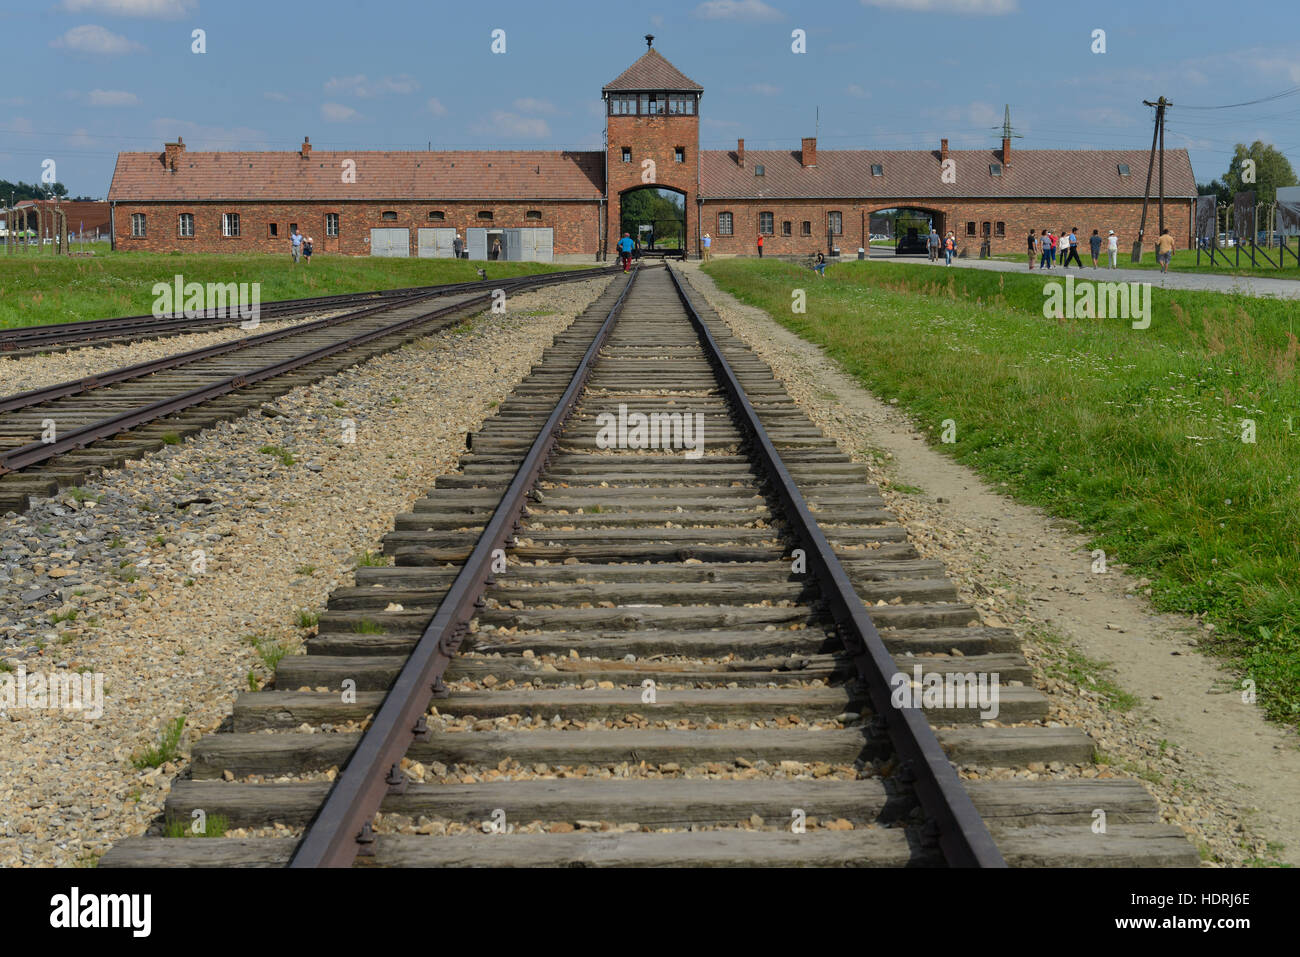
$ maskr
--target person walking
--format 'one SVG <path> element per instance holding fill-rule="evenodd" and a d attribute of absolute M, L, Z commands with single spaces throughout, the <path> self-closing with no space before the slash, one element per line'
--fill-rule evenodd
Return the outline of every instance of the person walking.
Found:
<path fill-rule="evenodd" d="M 763 235 L 759 234 L 757 238 L 757 245 L 759 259 L 763 257 L 763 250 L 764 242 Z"/>
<path fill-rule="evenodd" d="M 1092 263 L 1094 269 L 1098 268 L 1098 262 L 1101 250 L 1102 241 L 1098 230 L 1094 229 L 1089 240 Z"/>
<path fill-rule="evenodd" d="M 944 244 L 945 265 L 949 267 L 956 252 L 956 248 L 955 237 L 952 231 L 948 231 Z"/>
<path fill-rule="evenodd" d="M 710 261 L 711 257 L 711 236 L 707 231 L 703 236 L 701 241 L 703 260 L 706 262 Z"/>
<path fill-rule="evenodd" d="M 929 260 L 932 262 L 937 262 L 939 257 L 941 244 L 941 237 L 932 224 L 928 239 L 928 244 Z"/>
<path fill-rule="evenodd" d="M 1161 268 L 1161 273 L 1167 273 L 1170 265 L 1175 246 L 1174 239 L 1166 227 L 1161 233 L 1156 242 L 1156 258 Z"/>
<path fill-rule="evenodd" d="M 491 254 L 490 258 L 495 261 L 500 259 L 501 253 L 501 243 L 500 239 L 494 239 L 491 250 Z"/>
<path fill-rule="evenodd" d="M 295 228 L 291 236 L 291 248 L 292 262 L 296 265 L 300 259 L 302 247 L 303 237 L 301 233 Z"/>
<path fill-rule="evenodd" d="M 1039 242 L 1039 247 L 1041 255 L 1040 264 L 1040 269 L 1051 269 L 1051 257 L 1052 251 L 1051 238 L 1048 230 L 1044 229 L 1041 234 Z"/>
<path fill-rule="evenodd" d="M 622 262 L 624 274 L 629 272 L 632 259 L 633 242 L 630 237 L 629 233 L 625 232 L 617 245 Z"/>
<path fill-rule="evenodd" d="M 461 259 L 464 246 L 463 242 L 458 232 L 456 232 L 454 236 L 453 242 L 454 258 Z"/>
<path fill-rule="evenodd" d="M 305 266 L 309 266 L 311 257 L 313 253 L 313 239 L 310 237 L 306 237 L 302 244 L 302 252 Z"/>
<path fill-rule="evenodd" d="M 1114 230 L 1109 230 L 1107 244 L 1108 252 L 1109 268 L 1114 270 L 1117 266 L 1118 238 Z"/>
<path fill-rule="evenodd" d="M 1079 239 L 1077 233 L 1077 227 L 1075 227 L 1064 237 L 1066 244 L 1065 249 L 1066 255 L 1065 266 L 1069 265 L 1071 258 L 1082 269 L 1082 263 L 1078 251 Z"/>
<path fill-rule="evenodd" d="M 1031 272 L 1034 268 L 1034 264 L 1037 247 L 1036 237 L 1031 229 L 1027 236 L 1027 246 L 1028 266 Z"/>

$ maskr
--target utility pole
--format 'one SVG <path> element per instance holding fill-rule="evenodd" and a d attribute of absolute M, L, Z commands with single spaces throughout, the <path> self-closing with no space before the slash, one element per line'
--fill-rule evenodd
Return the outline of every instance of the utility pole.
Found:
<path fill-rule="evenodd" d="M 1164 96 L 1160 96 L 1157 102 L 1143 101 L 1144 105 L 1156 107 L 1156 114 L 1144 196 L 1143 212 L 1138 237 L 1133 246 L 1132 261 L 1140 263 L 1153 174 L 1155 170 L 1157 144 L 1160 150 L 1159 163 L 1159 224 L 1162 231 L 1164 227 L 1163 205 L 1164 191 L 1164 146 L 1163 133 L 1165 113 L 1167 107 L 1172 105 Z"/>

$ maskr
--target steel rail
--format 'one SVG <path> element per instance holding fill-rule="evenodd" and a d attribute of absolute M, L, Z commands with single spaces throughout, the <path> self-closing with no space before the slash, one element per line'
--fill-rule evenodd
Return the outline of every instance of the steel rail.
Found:
<path fill-rule="evenodd" d="M 232 304 L 224 313 L 215 309 L 206 309 L 191 316 L 174 314 L 161 316 L 149 314 L 38 325 L 0 330 L 0 353 L 64 343 L 88 342 L 125 335 L 145 335 L 179 328 L 188 330 L 187 324 L 218 325 L 223 321 L 234 321 L 241 318 Z M 464 282 L 274 301 L 260 305 L 260 318 L 270 318 L 334 306 L 344 306 L 376 300 L 388 301 L 406 298 L 454 294 L 482 287 L 487 279 Z M 509 277 L 496 281 L 493 285 L 509 287 L 537 277 L 531 275 Z M 595 270 L 576 270 L 572 272 L 590 273 Z"/>
<path fill-rule="evenodd" d="M 665 265 L 737 415 L 737 422 L 755 458 L 780 503 L 789 527 L 805 551 L 810 572 L 815 576 L 845 644 L 870 695 L 876 717 L 882 720 L 898 755 L 905 782 L 910 778 L 926 816 L 938 826 L 938 843 L 951 867 L 1007 867 L 1001 854 L 921 710 L 913 707 L 893 708 L 891 678 L 899 672 L 869 614 L 802 495 L 720 347 L 695 308 L 675 270 Z"/>
<path fill-rule="evenodd" d="M 353 863 L 363 843 L 371 842 L 370 823 L 390 789 L 402 790 L 406 780 L 399 763 L 413 741 L 427 736 L 426 716 L 431 700 L 442 691 L 442 678 L 468 630 L 469 622 L 483 605 L 485 587 L 495 582 L 491 574 L 493 553 L 518 532 L 527 497 L 550 460 L 556 442 L 588 381 L 595 359 L 616 322 L 638 272 L 634 270 L 573 373 L 570 383 L 537 435 L 479 539 L 414 648 L 294 853 L 289 867 L 347 867 Z"/>
<path fill-rule="evenodd" d="M 474 307 L 491 298 L 491 292 L 485 290 L 483 294 L 334 342 L 303 354 L 244 373 L 231 376 L 205 386 L 99 421 L 69 432 L 51 442 L 35 441 L 0 454 L 0 475 L 22 469 L 135 427 L 144 423 L 204 402 L 257 382 L 274 377 L 333 354 L 447 315 Z M 263 341 L 321 328 L 317 322 L 255 337 Z M 530 286 L 572 281 L 573 273 L 556 273 L 537 278 Z M 240 340 L 232 345 L 245 348 L 256 343 L 252 340 Z M 396 306 L 390 304 L 371 308 L 368 312 L 382 311 Z M 330 324 L 340 321 L 347 317 L 319 320 L 319 324 Z M 82 385 L 90 379 L 64 385 Z"/>

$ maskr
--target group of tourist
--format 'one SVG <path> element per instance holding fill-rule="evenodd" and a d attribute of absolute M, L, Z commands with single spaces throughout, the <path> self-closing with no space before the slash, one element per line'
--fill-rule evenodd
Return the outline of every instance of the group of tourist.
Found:
<path fill-rule="evenodd" d="M 1058 234 L 1047 228 L 1037 235 L 1032 230 L 1027 234 L 1026 249 L 1029 269 L 1033 270 L 1036 258 L 1040 269 L 1050 269 L 1059 263 L 1062 268 L 1068 267 L 1072 262 L 1083 267 L 1078 248 L 1081 243 L 1076 226 L 1067 232 L 1063 229 Z M 1098 268 L 1104 241 L 1109 269 L 1117 268 L 1119 241 L 1114 230 L 1108 230 L 1108 236 L 1103 241 L 1098 229 L 1094 229 L 1088 240 L 1092 268 Z M 1175 244 L 1173 238 L 1167 229 L 1163 229 L 1156 243 L 1156 258 L 1162 272 L 1168 272 Z"/>
<path fill-rule="evenodd" d="M 939 233 L 932 226 L 928 237 L 927 244 L 930 261 L 935 262 L 942 254 L 946 265 L 950 266 L 953 259 L 957 254 L 957 243 L 955 235 L 950 229 L 945 236 L 941 238 Z"/>

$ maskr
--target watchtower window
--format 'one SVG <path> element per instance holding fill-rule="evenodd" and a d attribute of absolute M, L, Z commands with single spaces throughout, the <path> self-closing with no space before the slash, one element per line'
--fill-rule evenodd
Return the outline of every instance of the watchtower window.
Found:
<path fill-rule="evenodd" d="M 674 158 L 676 163 L 685 163 L 685 147 L 676 147 L 674 151 Z"/>
<path fill-rule="evenodd" d="M 632 159 L 632 153 L 631 148 L 624 146 L 621 151 L 621 160 L 625 163 L 631 163 Z"/>

